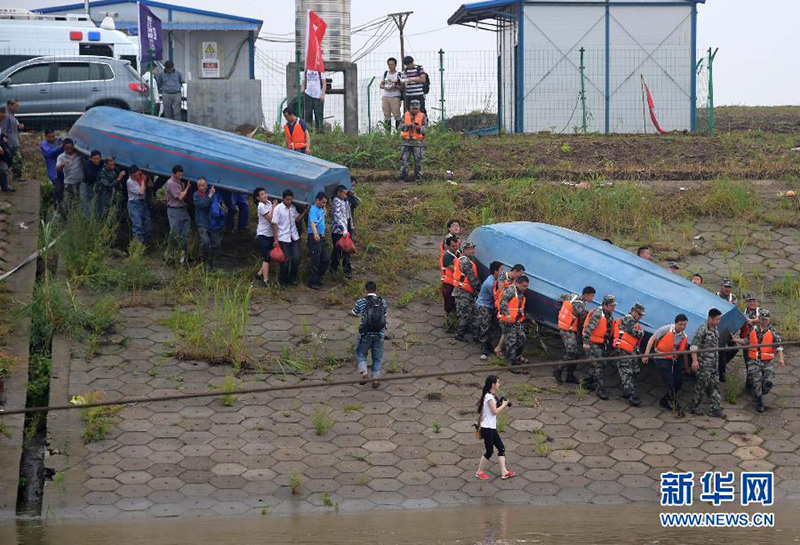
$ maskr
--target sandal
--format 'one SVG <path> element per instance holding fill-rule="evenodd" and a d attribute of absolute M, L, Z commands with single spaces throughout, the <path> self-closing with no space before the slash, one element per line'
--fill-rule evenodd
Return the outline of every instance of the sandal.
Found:
<path fill-rule="evenodd" d="M 366 385 L 367 383 L 368 372 L 365 371 L 358 374 L 362 375 L 361 376 L 363 380 L 358 383 L 361 385 Z"/>
<path fill-rule="evenodd" d="M 500 477 L 502 478 L 500 479 L 505 480 L 510 479 L 516 475 L 515 472 L 511 471 L 509 471 Z"/>
<path fill-rule="evenodd" d="M 380 381 L 378 380 L 373 380 L 372 385 L 373 389 L 375 389 L 379 388 L 380 384 Z"/>
<path fill-rule="evenodd" d="M 487 480 L 491 477 L 484 472 L 478 472 L 474 475 L 478 478 L 482 480 Z"/>

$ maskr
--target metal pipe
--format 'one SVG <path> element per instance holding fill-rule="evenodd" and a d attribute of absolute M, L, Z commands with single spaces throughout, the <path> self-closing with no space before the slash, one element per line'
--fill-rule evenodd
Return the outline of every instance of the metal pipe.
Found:
<path fill-rule="evenodd" d="M 440 127 L 443 132 L 446 128 L 445 101 L 444 66 L 444 52 L 441 48 L 438 53 L 439 53 L 440 75 Z"/>
<path fill-rule="evenodd" d="M 580 93 L 582 106 L 582 130 L 584 134 L 587 133 L 587 113 L 586 104 L 585 81 L 585 69 L 584 60 L 585 48 L 581 47 L 579 51 L 580 53 L 580 67 L 581 89 Z"/>
<path fill-rule="evenodd" d="M 372 133 L 371 114 L 371 86 L 375 79 L 374 75 L 369 82 L 367 86 L 367 104 L 368 126 L 368 132 Z"/>

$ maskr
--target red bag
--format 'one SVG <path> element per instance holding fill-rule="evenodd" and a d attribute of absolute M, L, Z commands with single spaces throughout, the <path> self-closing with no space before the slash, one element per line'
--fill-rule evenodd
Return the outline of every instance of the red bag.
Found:
<path fill-rule="evenodd" d="M 278 263 L 283 263 L 285 260 L 285 256 L 280 245 L 276 245 L 270 252 L 270 257 L 271 261 Z"/>
<path fill-rule="evenodd" d="M 337 241 L 336 246 L 343 252 L 347 254 L 356 254 L 356 248 L 353 242 L 349 233 L 348 233 Z"/>

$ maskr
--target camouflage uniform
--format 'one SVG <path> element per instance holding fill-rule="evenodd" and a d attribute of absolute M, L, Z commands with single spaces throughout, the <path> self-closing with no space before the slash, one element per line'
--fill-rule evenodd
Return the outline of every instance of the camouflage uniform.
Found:
<path fill-rule="evenodd" d="M 523 322 L 511 323 L 501 322 L 502 333 L 505 337 L 505 353 L 510 366 L 518 365 L 517 357 L 521 355 L 527 339 L 524 331 Z M 518 290 L 516 286 L 512 285 L 504 291 L 499 304 L 499 313 L 502 315 L 510 315 L 508 304 L 511 299 L 517 296 Z"/>
<path fill-rule="evenodd" d="M 753 310 L 747 309 L 743 311 L 744 316 L 749 320 L 753 319 L 758 317 L 760 309 L 758 308 Z M 742 349 L 742 354 L 746 370 L 748 367 L 748 349 Z M 752 375 L 747 372 L 746 387 L 748 390 L 752 390 Z M 745 300 L 749 300 L 751 294 L 745 295 Z M 744 335 L 742 340 L 747 341 L 747 335 Z M 751 330 L 754 326 L 749 326 L 747 331 Z M 745 330 L 745 325 L 741 330 Z"/>
<path fill-rule="evenodd" d="M 641 370 L 641 357 L 631 357 L 633 358 L 618 361 L 617 365 L 624 397 L 629 398 L 635 395 L 635 391 L 636 381 Z M 630 314 L 627 315 L 621 319 L 619 327 L 620 333 L 625 332 L 641 340 L 645 331 L 636 328 L 637 320 Z M 615 356 L 624 356 L 629 354 L 625 351 L 617 348 L 613 351 Z M 639 353 L 640 347 L 638 346 L 634 354 Z"/>
<path fill-rule="evenodd" d="M 577 318 L 578 332 L 560 330 L 561 339 L 564 345 L 565 352 L 562 359 L 566 361 L 571 361 L 579 359 L 583 356 L 583 353 L 580 336 L 580 332 L 587 313 L 586 304 L 577 294 L 564 294 L 558 299 L 562 301 L 575 299 L 572 304 L 573 313 Z M 578 365 L 565 363 L 559 366 L 557 370 L 559 374 L 566 371 L 568 376 L 573 376 Z"/>
<path fill-rule="evenodd" d="M 584 344 L 589 345 L 589 349 L 586 354 L 588 358 L 601 358 L 609 356 L 613 331 L 612 323 L 613 319 L 613 314 L 606 314 L 606 318 L 608 325 L 605 337 L 605 341 L 602 345 L 594 343 L 590 341 L 591 332 L 597 327 L 601 317 L 605 313 L 602 308 L 598 308 L 588 317 L 584 326 L 582 339 Z M 591 365 L 591 375 L 594 384 L 599 392 L 604 389 L 604 371 L 606 362 L 598 362 Z"/>
<path fill-rule="evenodd" d="M 460 287 L 456 287 L 453 292 L 456 305 L 456 310 L 458 317 L 458 321 L 456 332 L 456 337 L 463 337 L 468 331 L 473 330 L 473 333 L 478 333 L 474 330 L 476 310 L 476 301 L 477 293 L 481 285 L 472 268 L 473 261 L 468 256 L 462 256 L 458 258 L 460 263 L 461 271 L 473 288 L 473 293 L 470 293 Z"/>
<path fill-rule="evenodd" d="M 721 413 L 721 398 L 719 390 L 718 361 L 717 355 L 713 352 L 704 352 L 697 355 L 699 366 L 697 372 L 694 396 L 689 410 L 696 413 L 702 401 L 704 394 L 708 396 L 710 405 L 713 413 Z M 698 328 L 692 340 L 691 349 L 693 351 L 718 347 L 719 339 L 719 333 L 717 329 L 709 326 L 707 322 Z"/>
<path fill-rule="evenodd" d="M 754 400 L 757 405 L 763 404 L 763 395 L 769 393 L 773 386 L 774 382 L 774 373 L 773 360 L 769 360 L 751 359 L 749 358 L 745 361 L 748 380 L 752 385 L 753 394 Z M 765 330 L 759 323 L 752 327 L 755 331 L 759 343 L 763 342 L 763 336 L 769 330 L 773 336 L 773 342 L 777 343 L 782 342 L 780 334 L 776 328 L 770 324 Z"/>
<path fill-rule="evenodd" d="M 493 307 L 489 308 L 481 305 L 476 305 L 476 321 L 475 323 L 476 329 L 475 333 L 477 341 L 483 345 L 489 345 L 495 335 L 493 334 L 496 330 L 496 314 Z"/>

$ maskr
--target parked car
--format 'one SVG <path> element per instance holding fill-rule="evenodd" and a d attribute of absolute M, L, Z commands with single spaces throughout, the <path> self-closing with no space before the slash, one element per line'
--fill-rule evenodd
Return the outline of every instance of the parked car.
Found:
<path fill-rule="evenodd" d="M 4 104 L 8 99 L 15 98 L 21 103 L 17 117 L 28 127 L 41 127 L 46 124 L 61 128 L 68 127 L 88 109 L 98 106 L 109 106 L 146 113 L 150 112 L 150 91 L 146 82 L 127 60 L 95 56 L 76 56 L 72 57 L 39 57 L 20 62 L 0 73 L 0 104 Z M 156 103 L 155 112 L 161 107 Z"/>

